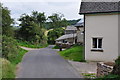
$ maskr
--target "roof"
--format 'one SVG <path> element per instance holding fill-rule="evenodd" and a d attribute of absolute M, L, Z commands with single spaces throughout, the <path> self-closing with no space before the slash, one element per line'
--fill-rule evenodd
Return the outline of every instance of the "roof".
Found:
<path fill-rule="evenodd" d="M 83 27 L 84 25 L 84 19 L 82 19 L 73 26 L 77 27 Z"/>
<path fill-rule="evenodd" d="M 67 26 L 65 30 L 77 30 L 77 28 L 73 26 Z"/>
<path fill-rule="evenodd" d="M 84 23 L 77 23 L 73 26 L 78 27 L 83 27 L 84 25 Z"/>
<path fill-rule="evenodd" d="M 95 13 L 103 13 L 116 12 L 120 12 L 120 1 L 118 2 L 81 2 L 80 13 L 81 14 Z"/>
<path fill-rule="evenodd" d="M 57 41 L 66 39 L 71 38 L 73 38 L 77 36 L 75 32 L 74 36 L 73 34 L 67 34 L 62 36 L 55 40 Z"/>

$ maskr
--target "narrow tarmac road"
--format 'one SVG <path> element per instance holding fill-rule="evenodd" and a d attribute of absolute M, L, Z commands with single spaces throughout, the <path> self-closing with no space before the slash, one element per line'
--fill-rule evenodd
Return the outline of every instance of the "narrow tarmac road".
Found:
<path fill-rule="evenodd" d="M 57 51 L 52 49 L 49 46 L 48 48 L 44 48 L 37 50 L 32 50 L 25 54 L 21 63 L 19 66 L 20 67 L 17 73 L 17 78 L 80 78 L 80 76 L 78 72 L 65 60 L 60 56 L 58 55 Z"/>

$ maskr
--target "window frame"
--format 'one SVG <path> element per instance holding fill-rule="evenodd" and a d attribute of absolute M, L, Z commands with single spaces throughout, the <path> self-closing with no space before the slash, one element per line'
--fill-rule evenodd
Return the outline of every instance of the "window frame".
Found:
<path fill-rule="evenodd" d="M 96 37 L 92 37 L 91 46 L 91 51 L 98 51 L 103 52 L 103 37 Z M 93 48 L 93 43 L 94 45 L 93 40 L 95 38 L 97 39 L 97 48 Z M 101 48 L 99 48 L 99 39 L 102 39 Z"/>

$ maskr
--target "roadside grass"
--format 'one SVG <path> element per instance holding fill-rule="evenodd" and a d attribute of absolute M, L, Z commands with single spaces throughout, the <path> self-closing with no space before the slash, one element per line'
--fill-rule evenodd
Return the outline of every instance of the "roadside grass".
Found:
<path fill-rule="evenodd" d="M 21 48 L 19 48 L 19 53 L 17 54 L 15 58 L 14 57 L 10 59 L 10 62 L 15 65 L 16 65 L 20 62 L 21 62 L 22 59 L 25 53 L 29 52 L 28 51 Z"/>
<path fill-rule="evenodd" d="M 55 45 L 52 49 L 59 49 L 59 46 Z"/>
<path fill-rule="evenodd" d="M 83 54 L 83 46 L 74 46 L 71 48 L 67 49 L 63 51 L 59 51 L 59 54 L 65 58 L 66 59 L 73 60 L 74 61 L 85 62 Z"/>
<path fill-rule="evenodd" d="M 12 64 L 11 63 L 11 62 L 5 59 L 1 58 L 0 59 L 0 60 L 2 64 L 2 66 L 0 68 L 1 74 L 0 78 L 2 79 L 3 78 L 15 78 L 15 72 L 14 74 L 15 70 L 15 66 Z"/>
<path fill-rule="evenodd" d="M 19 48 L 19 52 L 20 53 L 16 54 L 16 57 L 12 57 L 9 61 L 3 58 L 0 58 L 0 61 L 2 65 L 2 67 L 0 67 L 0 71 L 3 73 L 1 73 L 2 75 L 0 77 L 1 78 L 15 78 L 15 73 L 17 64 L 21 62 L 24 55 L 24 54 L 28 51 L 21 48 Z"/>
<path fill-rule="evenodd" d="M 37 44 L 37 45 L 29 43 L 30 42 L 25 42 L 18 40 L 16 41 L 18 41 L 18 45 L 21 46 L 31 48 L 43 48 L 48 46 L 48 44 L 43 44 L 45 45 L 41 44 Z"/>
<path fill-rule="evenodd" d="M 82 73 L 82 75 L 86 78 L 96 78 L 96 74 L 94 73 Z"/>

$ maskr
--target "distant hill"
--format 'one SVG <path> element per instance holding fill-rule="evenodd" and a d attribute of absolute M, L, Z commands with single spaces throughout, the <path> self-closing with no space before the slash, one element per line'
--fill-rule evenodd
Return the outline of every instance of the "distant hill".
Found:
<path fill-rule="evenodd" d="M 82 19 L 78 19 L 76 20 L 68 20 L 69 25 L 74 25 L 79 21 Z"/>

